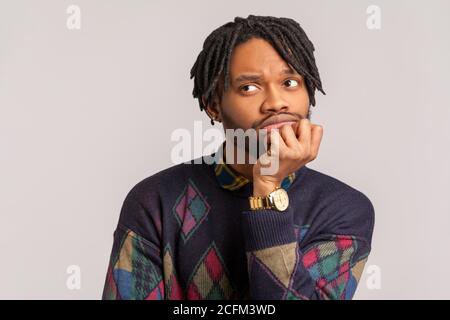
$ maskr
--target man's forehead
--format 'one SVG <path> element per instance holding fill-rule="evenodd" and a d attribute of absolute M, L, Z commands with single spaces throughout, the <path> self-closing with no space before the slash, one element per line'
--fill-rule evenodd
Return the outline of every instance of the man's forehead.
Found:
<path fill-rule="evenodd" d="M 257 80 L 265 77 L 266 76 L 275 76 L 294 75 L 298 75 L 300 76 L 294 68 L 288 64 L 284 63 L 276 66 L 270 67 L 266 66 L 262 66 L 259 68 L 254 67 L 240 68 L 235 68 L 230 70 L 231 80 L 234 82 L 248 81 Z"/>
<path fill-rule="evenodd" d="M 241 44 L 234 49 L 231 57 L 230 66 L 230 72 L 233 76 L 237 76 L 242 73 L 262 74 L 267 72 L 279 74 L 284 73 L 295 73 L 295 69 L 282 58 L 279 54 L 270 44 L 265 41 L 254 41 L 252 40 L 247 43 Z"/>

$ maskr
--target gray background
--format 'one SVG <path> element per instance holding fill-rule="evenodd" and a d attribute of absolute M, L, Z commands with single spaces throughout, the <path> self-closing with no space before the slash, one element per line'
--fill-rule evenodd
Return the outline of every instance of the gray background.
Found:
<path fill-rule="evenodd" d="M 191 95 L 192 87 L 189 72 L 206 36 L 214 29 L 237 16 L 256 14 L 291 17 L 300 22 L 316 47 L 316 58 L 327 96 L 319 94 L 311 120 L 324 126 L 324 135 L 319 156 L 309 166 L 349 184 L 368 195 L 377 210 L 372 253 L 367 265 L 377 265 L 381 271 L 381 289 L 372 291 L 366 284 L 368 273 L 363 274 L 355 299 L 449 298 L 450 229 L 449 182 L 449 59 L 450 1 L 176 1 L 1 1 L 0 5 L 0 286 L 0 298 L 49 299 L 100 299 L 112 242 L 112 236 L 125 195 L 137 181 L 171 165 L 170 151 L 174 144 L 169 138 L 176 128 L 193 129 L 194 120 L 204 120 L 204 128 L 209 128 L 207 118 Z M 368 30 L 366 8 L 372 3 L 381 7 L 381 30 Z M 71 3 L 81 7 L 81 30 L 68 30 L 66 9 Z M 81 290 L 68 290 L 66 268 L 73 264 L 81 267 Z"/>

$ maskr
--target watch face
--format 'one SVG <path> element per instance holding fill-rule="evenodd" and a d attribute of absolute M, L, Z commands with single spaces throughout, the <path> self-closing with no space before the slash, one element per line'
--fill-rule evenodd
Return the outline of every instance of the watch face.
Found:
<path fill-rule="evenodd" d="M 275 191 L 272 196 L 274 205 L 277 210 L 282 211 L 286 210 L 289 204 L 289 200 L 287 192 L 282 188 L 280 188 Z"/>

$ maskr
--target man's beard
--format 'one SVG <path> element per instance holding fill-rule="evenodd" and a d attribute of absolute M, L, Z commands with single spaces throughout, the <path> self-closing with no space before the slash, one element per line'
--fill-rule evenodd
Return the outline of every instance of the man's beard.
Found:
<path fill-rule="evenodd" d="M 254 164 L 261 155 L 267 152 L 270 147 L 270 143 L 265 139 L 264 134 L 261 135 L 257 133 L 256 137 L 252 136 L 246 136 L 239 138 L 235 136 L 231 136 L 232 140 L 226 139 L 224 146 L 224 154 L 229 155 L 226 157 L 228 164 L 231 161 L 238 164 Z M 232 147 L 232 150 L 229 150 L 230 146 Z M 231 151 L 233 153 L 226 154 Z M 242 158 L 244 155 L 244 161 Z"/>

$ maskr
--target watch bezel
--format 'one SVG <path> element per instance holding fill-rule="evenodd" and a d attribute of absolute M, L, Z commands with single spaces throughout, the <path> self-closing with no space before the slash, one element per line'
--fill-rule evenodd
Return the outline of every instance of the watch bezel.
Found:
<path fill-rule="evenodd" d="M 279 187 L 281 188 L 278 188 L 271 193 L 269 195 L 270 201 L 274 208 L 281 212 L 286 210 L 288 208 L 289 204 L 289 199 L 287 191 L 283 188 Z M 284 206 L 280 206 L 278 201 L 275 200 L 275 196 L 278 194 L 283 194 L 283 195 L 286 199 L 286 203 Z"/>

